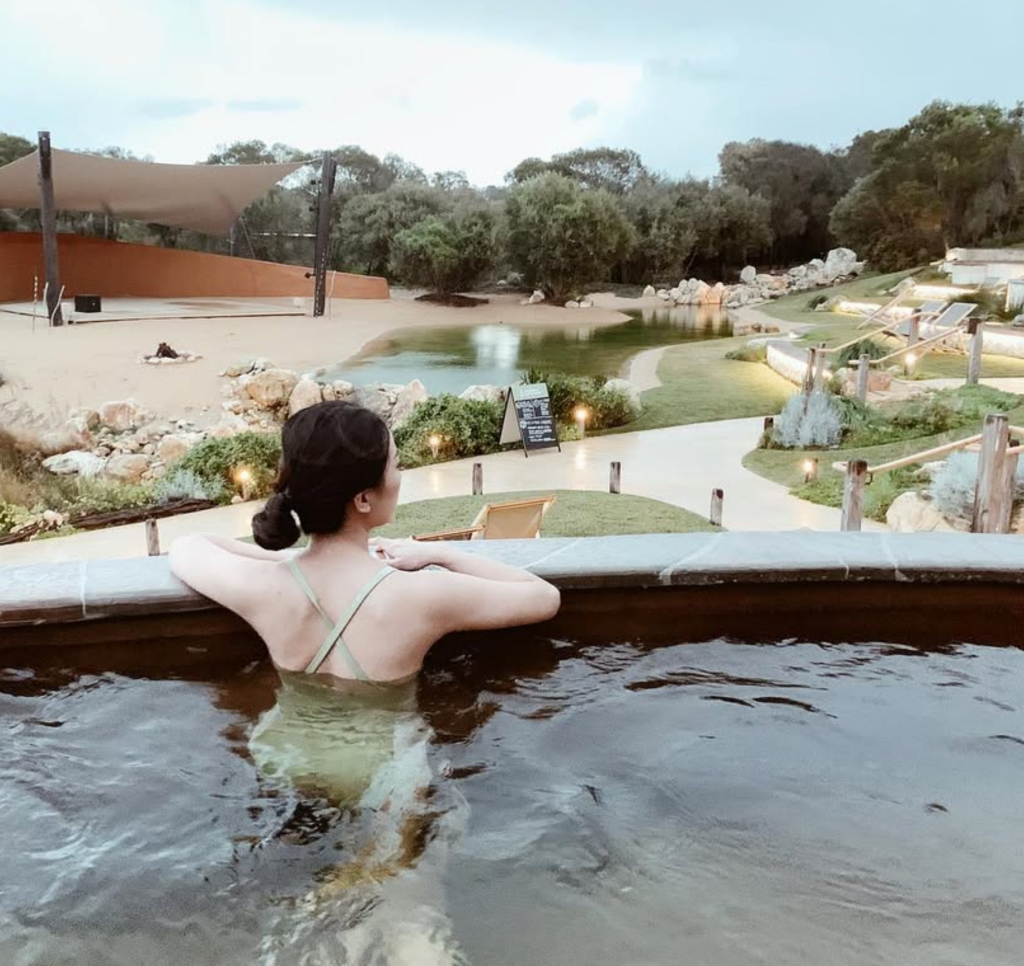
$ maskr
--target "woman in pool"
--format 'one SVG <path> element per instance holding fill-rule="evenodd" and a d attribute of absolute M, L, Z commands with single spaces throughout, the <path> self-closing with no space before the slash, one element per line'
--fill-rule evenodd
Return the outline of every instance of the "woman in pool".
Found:
<path fill-rule="evenodd" d="M 325 402 L 301 411 L 286 422 L 282 437 L 282 461 L 275 494 L 252 523 L 256 546 L 214 536 L 191 536 L 175 541 L 170 554 L 171 569 L 182 581 L 244 618 L 263 639 L 276 666 L 286 671 L 387 685 L 416 675 L 429 648 L 450 631 L 494 629 L 534 623 L 553 617 L 559 608 L 559 593 L 552 585 L 521 569 L 457 551 L 442 544 L 379 539 L 371 547 L 370 532 L 393 519 L 401 482 L 393 439 L 384 421 L 369 410 L 344 402 Z M 299 554 L 286 550 L 300 538 L 300 528 L 311 537 L 309 548 Z"/>
<path fill-rule="evenodd" d="M 429 648 L 449 632 L 494 629 L 543 621 L 555 615 L 560 604 L 558 589 L 524 570 L 453 550 L 441 544 L 369 539 L 373 529 L 392 521 L 401 483 L 394 441 L 385 423 L 371 411 L 343 402 L 325 402 L 299 412 L 284 425 L 278 490 L 252 524 L 257 546 L 215 536 L 194 536 L 177 539 L 170 552 L 171 569 L 185 583 L 243 617 L 262 638 L 281 677 L 276 704 L 256 723 L 248 747 L 264 779 L 285 783 L 371 817 L 370 842 L 351 848 L 349 861 L 322 873 L 317 901 L 406 872 L 392 883 L 380 914 L 406 923 L 402 930 L 388 929 L 389 945 L 417 951 L 416 962 L 454 962 L 449 922 L 436 906 L 447 836 L 460 822 L 459 802 L 446 808 L 436 796 L 428 808 L 425 793 L 433 778 L 427 755 L 430 732 L 415 706 L 416 675 Z M 377 927 L 363 917 L 338 938 L 346 947 L 358 948 Z M 309 548 L 299 553 L 287 549 L 299 539 L 300 528 L 310 536 Z M 436 861 L 424 863 L 420 850 L 429 841 Z"/>

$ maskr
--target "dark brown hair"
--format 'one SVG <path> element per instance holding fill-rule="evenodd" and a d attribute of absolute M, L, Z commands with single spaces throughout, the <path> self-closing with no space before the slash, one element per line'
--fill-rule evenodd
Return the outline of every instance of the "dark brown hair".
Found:
<path fill-rule="evenodd" d="M 310 534 L 328 534 L 336 532 L 343 526 L 348 508 L 353 498 L 363 491 L 377 487 L 383 480 L 390 448 L 390 433 L 384 420 L 368 409 L 346 402 L 328 401 L 303 409 L 285 423 L 282 433 L 282 458 L 274 494 L 252 522 L 254 541 L 263 548 L 274 550 L 290 547 L 298 539 L 301 531 Z"/>

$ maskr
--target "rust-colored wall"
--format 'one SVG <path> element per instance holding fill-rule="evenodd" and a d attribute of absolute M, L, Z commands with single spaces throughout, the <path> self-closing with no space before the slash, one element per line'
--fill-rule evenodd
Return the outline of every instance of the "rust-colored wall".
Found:
<path fill-rule="evenodd" d="M 233 257 L 118 242 L 62 233 L 59 237 L 60 274 L 66 298 L 79 294 L 165 298 L 202 297 L 313 297 L 313 283 L 303 267 Z M 34 277 L 40 278 L 40 296 L 44 273 L 41 240 L 37 233 L 0 232 L 0 301 L 27 301 L 33 298 Z M 332 294 L 335 298 L 386 299 L 390 296 L 386 279 L 337 272 Z M 328 274 L 328 292 L 333 278 Z"/>

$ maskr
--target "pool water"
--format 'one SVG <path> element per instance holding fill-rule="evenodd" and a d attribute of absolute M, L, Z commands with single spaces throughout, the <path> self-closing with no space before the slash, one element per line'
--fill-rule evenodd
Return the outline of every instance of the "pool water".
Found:
<path fill-rule="evenodd" d="M 265 662 L 224 668 L 199 678 L 133 670 L 87 675 L 54 667 L 7 667 L 0 676 L 0 723 L 8 736 L 0 773 L 0 844 L 5 859 L 0 898 L 0 962 L 14 966 L 209 964 L 474 963 L 488 966 L 701 963 L 731 966 L 784 963 L 1012 966 L 1024 947 L 1024 727 L 1024 656 L 1016 650 L 961 646 L 931 652 L 890 644 L 738 643 L 723 641 L 657 646 L 631 641 L 589 646 L 522 635 L 466 644 L 435 657 L 422 676 L 415 713 L 403 701 L 389 795 L 355 804 L 348 794 L 331 796 L 332 780 L 289 783 L 259 762 L 252 736 L 290 706 L 276 703 L 277 675 Z M 351 745 L 353 731 L 325 715 L 319 727 L 322 752 Z"/>
<path fill-rule="evenodd" d="M 373 342 L 358 356 L 332 371 L 329 378 L 344 378 L 360 386 L 377 382 L 403 384 L 419 378 L 432 395 L 449 392 L 458 394 L 471 385 L 509 385 L 517 381 L 524 370 L 534 367 L 583 375 L 617 376 L 629 358 L 644 349 L 732 336 L 732 328 L 723 309 L 686 307 L 665 310 L 632 311 L 628 322 L 606 325 L 587 324 L 584 311 L 579 324 L 538 328 L 499 324 L 409 329 Z"/>

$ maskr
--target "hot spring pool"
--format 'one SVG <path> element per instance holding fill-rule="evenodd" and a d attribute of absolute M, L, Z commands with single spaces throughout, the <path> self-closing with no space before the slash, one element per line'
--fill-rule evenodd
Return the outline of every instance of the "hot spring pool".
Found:
<path fill-rule="evenodd" d="M 597 646 L 521 635 L 448 647 L 424 670 L 416 703 L 393 712 L 400 739 L 383 798 L 360 810 L 315 787 L 298 788 L 258 767 L 252 733 L 275 705 L 276 674 L 264 661 L 175 674 L 135 666 L 102 673 L 69 672 L 57 650 L 29 668 L 2 657 L 0 721 L 8 736 L 0 776 L 4 871 L 0 893 L 0 962 L 10 966 L 377 963 L 576 964 L 866 964 L 1008 966 L 1019 962 L 1024 940 L 1024 717 L 1021 712 L 1024 660 L 1018 650 L 963 645 L 929 651 L 893 644 L 737 643 L 721 640 L 660 646 L 625 640 Z M 359 731 L 341 739 L 328 715 L 318 733 L 326 762 Z"/>

